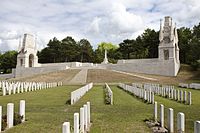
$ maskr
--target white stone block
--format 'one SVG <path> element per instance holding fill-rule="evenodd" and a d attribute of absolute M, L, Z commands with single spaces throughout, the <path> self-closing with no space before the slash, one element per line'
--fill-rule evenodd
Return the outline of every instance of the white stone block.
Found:
<path fill-rule="evenodd" d="M 194 124 L 194 133 L 200 133 L 200 121 L 195 121 Z"/>
<path fill-rule="evenodd" d="M 185 131 L 185 117 L 184 113 L 180 112 L 177 114 L 177 132 L 180 133 L 184 133 Z"/>
<path fill-rule="evenodd" d="M 154 119 L 156 123 L 157 120 L 157 102 L 154 102 Z"/>
<path fill-rule="evenodd" d="M 169 108 L 168 113 L 168 132 L 170 133 L 174 133 L 174 120 L 173 109 L 171 108 Z"/>
<path fill-rule="evenodd" d="M 161 127 L 164 127 L 164 105 L 161 104 L 160 107 L 160 121 Z"/>
<path fill-rule="evenodd" d="M 88 118 L 87 113 L 87 105 L 82 106 L 84 107 L 84 122 L 86 132 L 88 128 L 88 121 L 87 123 Z"/>
<path fill-rule="evenodd" d="M 22 118 L 22 122 L 26 121 L 25 120 L 25 100 L 20 100 L 20 107 L 19 112 L 20 116 L 24 117 Z"/>
<path fill-rule="evenodd" d="M 74 113 L 74 133 L 79 133 L 79 113 Z"/>
<path fill-rule="evenodd" d="M 62 128 L 62 133 L 70 133 L 70 122 L 64 122 Z"/>
<path fill-rule="evenodd" d="M 80 108 L 80 132 L 83 133 L 84 133 L 84 108 L 82 108 L 84 107 Z"/>
<path fill-rule="evenodd" d="M 90 125 L 90 102 L 87 102 L 87 117 L 88 115 L 87 119 L 88 117 L 87 123 L 88 121 L 88 125 Z"/>
<path fill-rule="evenodd" d="M 14 121 L 14 104 L 12 103 L 8 103 L 7 106 L 7 127 L 9 128 L 13 127 Z"/>

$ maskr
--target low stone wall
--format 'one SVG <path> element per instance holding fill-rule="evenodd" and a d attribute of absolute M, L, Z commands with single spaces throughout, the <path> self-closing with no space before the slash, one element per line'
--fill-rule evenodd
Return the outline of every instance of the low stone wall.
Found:
<path fill-rule="evenodd" d="M 13 73 L 9 74 L 0 74 L 0 79 L 6 79 L 13 78 L 14 77 Z"/>
<path fill-rule="evenodd" d="M 68 69 L 65 65 L 63 66 L 55 66 L 39 67 L 23 68 L 16 68 L 15 77 L 26 77 L 39 74 L 51 72 L 62 70 L 64 70 Z"/>
<path fill-rule="evenodd" d="M 120 62 L 117 64 L 113 64 L 108 66 L 109 69 L 120 71 L 129 72 L 133 72 L 149 74 L 161 75 L 168 76 L 176 76 L 178 72 L 180 66 L 176 64 L 173 60 L 161 61 L 160 61 L 156 59 L 141 59 L 143 60 L 137 59 L 139 60 L 126 60 L 125 63 Z"/>

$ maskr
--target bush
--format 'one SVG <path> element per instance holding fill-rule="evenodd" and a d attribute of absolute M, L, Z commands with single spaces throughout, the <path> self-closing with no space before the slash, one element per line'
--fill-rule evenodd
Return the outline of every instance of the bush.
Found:
<path fill-rule="evenodd" d="M 22 123 L 23 116 L 19 116 L 21 115 L 18 113 L 14 113 L 14 126 L 18 125 L 18 124 Z M 2 118 L 2 131 L 4 131 L 6 129 L 7 125 L 7 115 L 3 115 Z"/>
<path fill-rule="evenodd" d="M 14 126 L 19 124 L 23 122 L 22 121 L 23 116 L 21 116 L 17 113 L 14 113 Z"/>
<path fill-rule="evenodd" d="M 4 131 L 6 129 L 7 125 L 7 115 L 3 115 L 2 118 L 2 129 L 0 130 Z"/>
<path fill-rule="evenodd" d="M 107 88 L 104 89 L 105 95 L 105 104 L 111 104 L 111 99 L 108 93 Z"/>

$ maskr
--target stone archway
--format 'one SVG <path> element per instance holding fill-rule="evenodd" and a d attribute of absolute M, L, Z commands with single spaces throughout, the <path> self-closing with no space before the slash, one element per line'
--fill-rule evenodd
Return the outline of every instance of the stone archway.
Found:
<path fill-rule="evenodd" d="M 33 67 L 34 61 L 34 56 L 35 55 L 31 54 L 29 56 L 29 67 Z"/>

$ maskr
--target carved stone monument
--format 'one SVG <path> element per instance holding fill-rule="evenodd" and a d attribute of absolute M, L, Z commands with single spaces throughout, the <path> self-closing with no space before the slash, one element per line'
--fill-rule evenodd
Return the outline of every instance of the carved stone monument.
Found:
<path fill-rule="evenodd" d="M 108 64 L 109 62 L 108 61 L 107 54 L 107 50 L 105 49 L 104 57 L 104 61 L 100 64 Z"/>
<path fill-rule="evenodd" d="M 37 50 L 34 36 L 30 34 L 25 33 L 23 39 L 22 43 L 21 45 L 21 41 L 19 45 L 19 50 L 17 58 L 17 67 L 37 67 L 38 63 Z"/>

